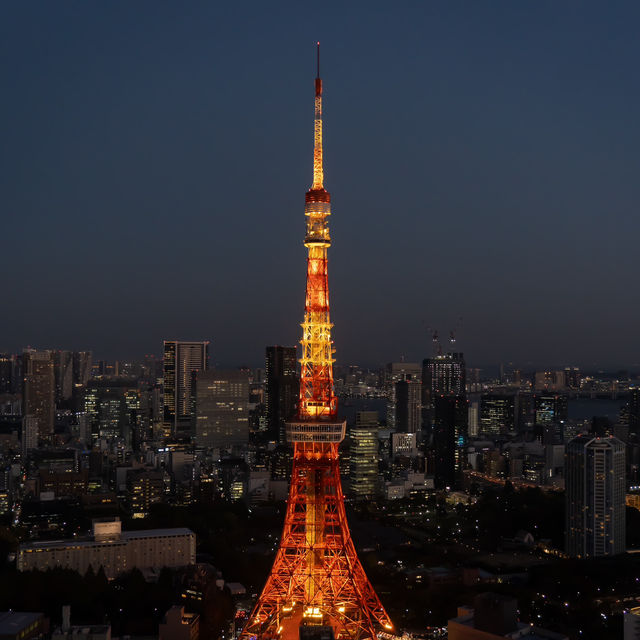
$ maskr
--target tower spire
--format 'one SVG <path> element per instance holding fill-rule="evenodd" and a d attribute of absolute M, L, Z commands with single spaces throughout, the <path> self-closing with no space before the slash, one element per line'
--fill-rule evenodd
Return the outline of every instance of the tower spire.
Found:
<path fill-rule="evenodd" d="M 317 42 L 317 75 L 315 81 L 315 108 L 314 131 L 314 165 L 312 190 L 323 190 L 323 157 L 322 134 L 322 80 L 320 76 L 320 42 Z"/>

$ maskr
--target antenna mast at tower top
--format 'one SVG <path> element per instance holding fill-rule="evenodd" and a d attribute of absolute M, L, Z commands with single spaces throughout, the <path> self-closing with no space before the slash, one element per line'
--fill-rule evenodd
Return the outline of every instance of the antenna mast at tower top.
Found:
<path fill-rule="evenodd" d="M 316 97 L 320 97 L 322 94 L 322 81 L 320 75 L 320 43 L 318 40 L 317 45 L 317 73 L 315 81 L 315 85 Z"/>
<path fill-rule="evenodd" d="M 312 190 L 322 190 L 324 178 L 323 169 L 322 121 L 322 81 L 320 77 L 320 43 L 317 41 L 317 75 L 315 79 L 315 105 L 314 128 L 314 156 L 313 179 Z"/>

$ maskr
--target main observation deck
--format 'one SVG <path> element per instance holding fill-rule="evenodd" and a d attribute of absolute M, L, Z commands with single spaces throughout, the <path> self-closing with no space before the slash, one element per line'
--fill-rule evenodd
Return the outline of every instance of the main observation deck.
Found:
<path fill-rule="evenodd" d="M 346 433 L 346 421 L 338 422 L 286 422 L 286 436 L 287 442 L 294 443 L 298 442 L 305 443 L 338 443 L 344 440 Z"/>

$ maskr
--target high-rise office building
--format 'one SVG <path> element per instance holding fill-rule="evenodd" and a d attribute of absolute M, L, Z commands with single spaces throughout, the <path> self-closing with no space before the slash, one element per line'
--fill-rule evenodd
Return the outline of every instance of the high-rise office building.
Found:
<path fill-rule="evenodd" d="M 226 449 L 247 444 L 249 439 L 249 412 L 248 408 L 249 388 L 249 375 L 247 371 L 233 370 L 210 370 L 199 372 L 196 377 L 196 417 L 195 440 L 197 446 L 204 447 Z"/>
<path fill-rule="evenodd" d="M 72 366 L 73 386 L 72 397 L 75 407 L 80 406 L 85 389 L 91 377 L 92 367 L 92 351 L 80 351 L 72 353 Z"/>
<path fill-rule="evenodd" d="M 38 448 L 38 422 L 36 416 L 32 415 L 23 416 L 22 421 L 22 437 L 21 441 L 22 447 L 22 451 L 25 456 L 32 450 Z"/>
<path fill-rule="evenodd" d="M 268 346 L 266 350 L 266 384 L 265 403 L 267 431 L 270 438 L 280 443 L 285 444 L 285 422 L 294 416 L 297 408 L 299 391 L 299 383 L 296 370 L 296 347 Z"/>
<path fill-rule="evenodd" d="M 76 352 L 64 350 L 54 352 L 55 394 L 56 404 L 62 404 L 68 406 L 71 401 L 75 410 L 81 406 L 85 388 L 90 377 L 92 364 L 92 353 L 88 351 Z"/>
<path fill-rule="evenodd" d="M 535 422 L 535 396 L 531 393 L 522 391 L 517 393 L 516 412 L 516 422 L 515 427 L 518 432 L 523 432 L 532 428 Z"/>
<path fill-rule="evenodd" d="M 23 357 L 19 355 L 7 354 L 0 354 L 0 394 L 21 394 L 23 391 Z"/>
<path fill-rule="evenodd" d="M 566 395 L 558 394 L 536 394 L 534 398 L 535 416 L 535 423 L 540 425 L 564 422 L 568 419 L 568 399 Z"/>
<path fill-rule="evenodd" d="M 137 388 L 136 383 L 126 379 L 106 378 L 108 379 L 94 379 L 88 383 L 84 396 L 84 411 L 87 423 L 87 430 L 86 437 L 92 442 L 100 438 L 110 440 L 117 438 L 121 438 L 130 445 L 137 442 L 140 416 L 140 401 L 141 393 Z"/>
<path fill-rule="evenodd" d="M 183 437 L 192 435 L 193 429 L 195 386 L 195 374 L 208 369 L 209 352 L 209 341 L 190 342 L 184 341 L 164 341 L 163 367 L 164 385 L 164 419 L 165 433 L 172 436 Z"/>
<path fill-rule="evenodd" d="M 406 433 L 396 432 L 391 435 L 391 453 L 392 457 L 408 457 L 412 458 L 418 456 L 417 437 L 417 433 Z"/>
<path fill-rule="evenodd" d="M 375 496 L 378 473 L 378 436 L 379 424 L 377 411 L 361 411 L 356 413 L 356 424 L 350 430 L 351 447 L 350 452 L 350 465 L 349 470 L 351 495 L 358 500 L 370 499 Z"/>
<path fill-rule="evenodd" d="M 74 384 L 85 385 L 91 376 L 92 364 L 92 351 L 80 351 L 78 352 L 73 352 L 73 374 Z"/>
<path fill-rule="evenodd" d="M 568 389 L 575 390 L 579 390 L 581 381 L 581 373 L 579 367 L 565 367 L 565 385 Z"/>
<path fill-rule="evenodd" d="M 471 439 L 479 435 L 480 431 L 480 409 L 481 401 L 478 395 L 472 393 L 468 398 L 469 405 L 468 412 L 468 434 Z"/>
<path fill-rule="evenodd" d="M 54 363 L 56 394 L 56 403 L 64 402 L 71 399 L 73 391 L 73 353 L 70 351 L 56 351 L 54 354 Z"/>
<path fill-rule="evenodd" d="M 571 440 L 566 447 L 565 469 L 566 529 L 566 552 L 573 557 L 587 557 L 613 555 L 626 552 L 625 530 L 625 506 L 626 486 L 625 463 L 625 444 L 613 437 L 602 438 L 584 434 Z"/>
<path fill-rule="evenodd" d="M 630 433 L 634 433 L 640 436 L 640 388 L 632 388 L 629 392 L 628 409 L 629 429 Z"/>
<path fill-rule="evenodd" d="M 10 392 L 15 394 L 24 392 L 24 359 L 22 355 L 11 355 L 13 365 L 11 377 L 11 388 Z"/>
<path fill-rule="evenodd" d="M 8 394 L 12 392 L 12 388 L 13 370 L 14 366 L 13 361 L 13 356 L 9 354 L 0 354 L 0 394 Z"/>
<path fill-rule="evenodd" d="M 422 370 L 422 381 L 426 404 L 430 402 L 435 396 L 465 396 L 466 382 L 466 371 L 463 353 L 451 352 L 442 354 L 424 360 Z"/>
<path fill-rule="evenodd" d="M 544 371 L 536 371 L 534 377 L 534 382 L 535 390 L 539 392 L 562 392 L 566 387 L 566 382 L 567 378 L 564 370 L 546 370 Z"/>
<path fill-rule="evenodd" d="M 492 436 L 498 436 L 503 435 L 514 430 L 515 426 L 515 396 L 499 395 L 495 395 L 491 394 L 482 396 L 480 410 L 480 419 L 479 430 L 483 435 Z"/>
<path fill-rule="evenodd" d="M 395 427 L 396 431 L 404 433 L 419 433 L 421 430 L 421 403 L 422 387 L 420 379 L 404 379 L 395 383 Z"/>
<path fill-rule="evenodd" d="M 23 415 L 27 417 L 31 416 L 35 418 L 38 437 L 43 440 L 47 441 L 51 440 L 54 430 L 55 406 L 55 380 L 53 352 L 46 350 L 42 351 L 27 349 L 23 354 L 24 387 L 23 394 Z"/>
<path fill-rule="evenodd" d="M 431 463 L 436 488 L 455 487 L 459 485 L 465 462 L 465 452 L 468 435 L 468 403 L 465 396 L 436 396 L 433 403 L 433 435 L 430 449 L 428 452 Z"/>
<path fill-rule="evenodd" d="M 396 391 L 396 384 L 401 381 L 420 381 L 421 377 L 421 368 L 418 363 L 406 362 L 401 362 L 387 363 L 384 372 L 384 386 L 387 399 L 387 416 L 386 414 L 387 427 L 392 430 L 401 430 L 397 423 L 396 410 L 397 412 Z"/>
<path fill-rule="evenodd" d="M 464 463 L 464 456 L 468 435 L 468 404 L 466 398 L 466 372 L 463 352 L 450 352 L 445 354 L 439 354 L 424 360 L 422 368 L 422 425 L 425 436 L 427 468 L 433 470 L 436 487 L 452 487 L 459 483 Z"/>
<path fill-rule="evenodd" d="M 159 471 L 146 469 L 133 469 L 127 473 L 126 480 L 129 509 L 132 518 L 144 518 L 148 516 L 152 505 L 163 501 L 165 493 L 165 486 L 163 474 Z"/>

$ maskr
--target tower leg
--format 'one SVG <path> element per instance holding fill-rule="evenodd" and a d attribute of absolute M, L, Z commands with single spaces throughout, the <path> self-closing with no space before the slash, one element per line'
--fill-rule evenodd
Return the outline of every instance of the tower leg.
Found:
<path fill-rule="evenodd" d="M 392 625 L 364 571 L 356 553 L 348 528 L 339 471 L 338 445 L 331 443 L 296 443 L 295 448 L 290 491 L 282 537 L 271 573 L 242 634 L 242 640 L 263 640 L 279 638 L 283 640 L 298 640 L 300 626 L 320 625 L 332 627 L 336 638 L 353 639 L 376 638 L 376 628 L 391 630 Z"/>

